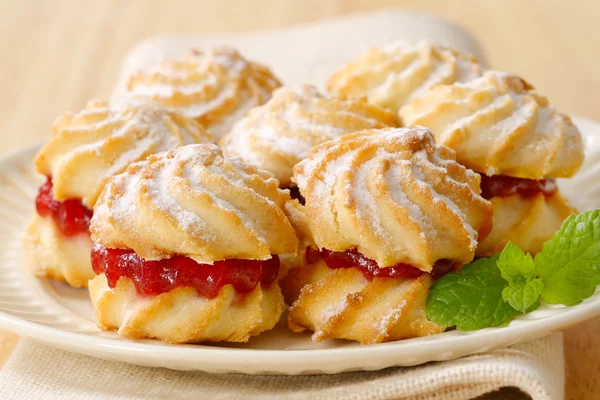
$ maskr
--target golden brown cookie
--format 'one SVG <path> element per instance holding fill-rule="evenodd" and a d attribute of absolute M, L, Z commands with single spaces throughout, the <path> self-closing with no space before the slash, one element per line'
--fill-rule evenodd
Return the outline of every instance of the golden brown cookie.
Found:
<path fill-rule="evenodd" d="M 283 311 L 283 300 L 277 281 L 280 255 L 296 253 L 298 239 L 282 208 L 290 199 L 288 191 L 281 190 L 271 174 L 247 165 L 240 160 L 224 158 L 218 146 L 205 144 L 186 146 L 150 157 L 144 161 L 131 165 L 124 173 L 114 177 L 106 186 L 99 198 L 91 224 L 92 238 L 95 244 L 92 255 L 94 268 L 98 275 L 90 284 L 90 292 L 100 326 L 104 329 L 117 329 L 120 335 L 130 338 L 154 338 L 173 343 L 213 341 L 243 341 L 273 327 Z"/>
<path fill-rule="evenodd" d="M 335 72 L 329 79 L 327 83 L 327 90 L 331 93 L 348 96 L 366 96 L 370 102 L 396 111 L 417 95 L 439 84 L 450 84 L 456 82 L 466 82 L 482 74 L 482 68 L 475 57 L 470 55 L 423 41 L 415 42 L 408 41 L 372 48 Z"/>
<path fill-rule="evenodd" d="M 488 71 L 481 77 L 466 83 L 458 83 L 437 86 L 415 98 L 399 112 L 404 124 L 423 125 L 432 130 L 438 142 L 455 150 L 459 162 L 485 175 L 482 179 L 490 183 L 481 186 L 495 189 L 483 194 L 494 203 L 494 229 L 477 251 L 477 255 L 487 255 L 501 251 L 509 240 L 514 242 L 527 252 L 536 253 L 541 249 L 541 244 L 549 239 L 568 215 L 575 211 L 565 201 L 555 187 L 544 193 L 541 189 L 547 184 L 554 185 L 553 177 L 572 177 L 580 167 L 584 159 L 582 138 L 579 131 L 569 117 L 559 112 L 549 103 L 547 98 L 537 93 L 532 86 L 517 76 L 497 71 Z"/>
<path fill-rule="evenodd" d="M 285 203 L 290 200 L 289 192 L 279 189 L 277 180 L 269 173 L 249 166 L 239 159 L 225 159 L 217 145 L 191 145 L 148 157 L 145 161 L 131 165 L 124 173 L 114 177 L 105 187 L 96 206 L 91 226 L 92 240 L 109 248 L 125 248 L 133 250 L 144 259 L 159 259 L 175 254 L 183 254 L 200 262 L 208 263 L 225 259 L 269 259 L 271 254 L 292 253 L 297 249 L 297 237 L 282 209 Z"/>
<path fill-rule="evenodd" d="M 226 156 L 239 156 L 250 164 L 273 173 L 280 182 L 282 187 L 288 187 L 292 185 L 293 166 L 306 157 L 311 148 L 325 141 L 359 130 L 397 126 L 397 119 L 394 114 L 379 107 L 369 104 L 363 99 L 350 99 L 334 96 L 323 96 L 314 86 L 304 85 L 293 88 L 281 88 L 274 91 L 272 99 L 265 104 L 250 111 L 249 115 L 236 124 L 230 134 L 224 137 L 220 142 Z"/>
<path fill-rule="evenodd" d="M 549 177 L 571 177 L 583 163 L 583 147 L 580 132 L 567 116 L 558 112 L 548 101 L 546 97 L 535 92 L 532 86 L 517 76 L 496 71 L 487 71 L 484 76 L 466 83 L 456 83 L 449 85 L 440 85 L 417 97 L 399 111 L 403 124 L 427 126 L 433 132 L 439 144 L 448 146 L 456 151 L 458 161 L 473 170 L 490 175 L 501 175 L 538 180 Z"/>
<path fill-rule="evenodd" d="M 295 179 L 306 202 L 305 206 L 288 207 L 288 213 L 297 231 L 311 238 L 305 251 L 303 265 L 293 267 L 281 281 L 284 298 L 291 305 L 287 323 L 294 333 L 312 329 L 314 341 L 336 338 L 356 340 L 364 344 L 397 340 L 442 332 L 444 328 L 427 320 L 425 314 L 425 304 L 432 279 L 459 268 L 473 259 L 478 240 L 483 240 L 491 228 L 492 205 L 480 196 L 480 176 L 456 162 L 454 153 L 450 148 L 435 145 L 433 135 L 425 127 L 367 130 L 347 135 L 315 147 L 306 159 L 294 168 Z"/>
<path fill-rule="evenodd" d="M 211 141 L 210 135 L 195 121 L 175 112 L 169 111 L 159 106 L 134 104 L 126 101 L 111 104 L 95 100 L 88 103 L 86 108 L 78 113 L 67 113 L 57 119 L 53 127 L 52 137 L 36 155 L 35 166 L 38 172 L 48 178 L 40 190 L 37 211 L 27 229 L 25 247 L 38 276 L 46 276 L 65 281 L 74 287 L 86 287 L 88 280 L 94 277 L 90 262 L 91 243 L 88 227 L 93 207 L 102 188 L 112 176 L 123 171 L 132 163 L 143 159 L 152 154 L 188 144 Z"/>
<path fill-rule="evenodd" d="M 250 292 L 242 296 L 238 295 L 232 285 L 224 286 L 215 298 L 205 299 L 199 296 L 194 288 L 182 287 L 154 296 L 143 297 L 138 294 L 132 280 L 126 277 L 120 278 L 114 288 L 109 287 L 105 275 L 100 274 L 90 282 L 89 289 L 100 328 L 104 330 L 116 330 L 119 335 L 132 339 L 156 338 L 169 343 L 185 343 L 207 341 L 247 342 L 249 338 L 271 329 L 278 321 L 283 311 L 283 300 L 278 284 L 263 288 L 259 285 Z"/>
<path fill-rule="evenodd" d="M 490 231 L 491 204 L 480 197 L 480 176 L 457 163 L 454 152 L 446 147 L 436 146 L 433 136 L 425 127 L 369 130 L 346 135 L 339 139 L 327 142 L 313 149 L 308 157 L 294 168 L 294 175 L 302 194 L 306 200 L 306 214 L 317 247 L 335 251 L 343 251 L 356 248 L 359 252 L 374 260 L 382 267 L 405 263 L 430 273 L 433 264 L 440 259 L 451 259 L 465 264 L 472 260 L 477 242 Z"/>
<path fill-rule="evenodd" d="M 192 49 L 185 56 L 175 59 L 164 59 L 148 72 L 139 71 L 130 77 L 127 85 L 128 95 L 133 98 L 153 101 L 172 109 L 180 111 L 187 116 L 195 119 L 202 124 L 218 139 L 229 131 L 235 122 L 244 117 L 252 107 L 265 103 L 270 97 L 273 90 L 281 85 L 279 81 L 268 67 L 246 59 L 235 49 L 224 47 L 218 47 L 207 51 Z"/>
<path fill-rule="evenodd" d="M 503 250 L 506 244 L 510 241 L 526 251 L 535 254 L 542 250 L 542 245 L 558 231 L 563 221 L 570 215 L 577 212 L 564 198 L 558 190 L 556 192 L 547 196 L 542 193 L 525 197 L 518 194 L 504 197 L 492 197 L 490 200 L 494 208 L 493 229 L 489 236 L 479 244 L 476 252 L 477 256 L 490 256 Z"/>
<path fill-rule="evenodd" d="M 306 285 L 302 286 L 297 300 L 290 309 L 288 316 L 288 323 L 291 330 L 298 333 L 307 330 L 315 331 L 311 339 L 317 342 L 333 338 L 355 340 L 365 344 L 379 343 L 435 334 L 443 332 L 445 328 L 426 319 L 425 305 L 431 283 L 431 275 L 425 274 L 413 279 L 397 278 L 380 278 L 366 279 L 360 271 L 354 268 L 330 269 L 321 261 L 314 264 L 309 264 L 300 275 Z"/>

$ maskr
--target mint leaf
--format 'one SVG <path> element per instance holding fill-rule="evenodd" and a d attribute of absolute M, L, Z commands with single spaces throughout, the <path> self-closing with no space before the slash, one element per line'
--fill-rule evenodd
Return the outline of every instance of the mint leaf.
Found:
<path fill-rule="evenodd" d="M 539 277 L 523 284 L 515 285 L 510 285 L 504 288 L 502 292 L 502 298 L 513 308 L 523 313 L 527 313 L 533 311 L 539 307 L 540 303 L 539 299 L 544 286 L 543 282 Z"/>
<path fill-rule="evenodd" d="M 502 292 L 508 283 L 503 279 L 497 266 L 498 254 L 490 258 L 481 258 L 467 265 L 457 272 L 448 274 L 439 279 L 431 286 L 426 305 L 427 318 L 434 322 L 447 327 L 455 326 L 461 330 L 473 330 L 502 325 L 510 321 L 517 312 L 502 299 Z"/>
<path fill-rule="evenodd" d="M 536 278 L 537 275 L 534 260 L 529 253 L 525 254 L 520 248 L 511 242 L 509 242 L 505 247 L 499 257 L 497 264 L 503 278 L 510 283 L 517 283 L 522 280 L 530 280 Z"/>
<path fill-rule="evenodd" d="M 543 245 L 543 250 L 535 258 L 535 264 L 538 275 L 544 280 L 544 288 L 542 292 L 542 299 L 546 302 L 556 304 L 573 305 L 592 295 L 600 281 L 600 209 L 571 216 L 564 221 L 560 229 L 551 239 Z"/>
<path fill-rule="evenodd" d="M 500 255 L 497 264 L 503 278 L 508 282 L 509 286 L 503 289 L 502 296 L 513 308 L 524 313 L 531 311 L 539 307 L 539 299 L 544 285 L 541 279 L 537 278 L 536 267 L 533 259 L 529 253 L 525 254 L 521 249 L 510 241 Z"/>

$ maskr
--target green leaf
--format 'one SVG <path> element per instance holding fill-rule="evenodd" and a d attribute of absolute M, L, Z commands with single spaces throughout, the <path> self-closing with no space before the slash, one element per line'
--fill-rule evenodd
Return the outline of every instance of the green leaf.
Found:
<path fill-rule="evenodd" d="M 530 280 L 536 278 L 536 272 L 534 260 L 529 253 L 525 254 L 520 248 L 511 242 L 509 242 L 505 247 L 498 260 L 497 265 L 500 270 L 502 276 L 508 283 L 517 283 L 523 280 Z"/>
<path fill-rule="evenodd" d="M 529 281 L 523 284 L 515 285 L 509 285 L 503 289 L 502 294 L 503 299 L 508 302 L 509 305 L 515 309 L 523 313 L 528 313 L 538 308 L 540 304 L 539 298 L 544 286 L 542 280 L 538 278 Z"/>
<path fill-rule="evenodd" d="M 533 259 L 529 253 L 525 254 L 522 250 L 511 242 L 509 242 L 500 255 L 497 264 L 503 278 L 508 282 L 509 286 L 503 289 L 502 295 L 503 299 L 511 305 L 514 309 L 524 313 L 531 311 L 539 307 L 539 300 L 543 287 L 543 283 L 541 279 L 537 278 L 535 264 Z"/>
<path fill-rule="evenodd" d="M 434 322 L 447 327 L 455 326 L 461 330 L 473 330 L 502 325 L 510 321 L 518 312 L 502 299 L 502 292 L 508 283 L 503 279 L 496 264 L 498 257 L 497 255 L 490 258 L 481 258 L 465 266 L 458 272 L 448 274 L 439 279 L 432 285 L 426 306 L 427 317 Z"/>
<path fill-rule="evenodd" d="M 600 209 L 571 216 L 565 220 L 560 229 L 551 239 L 543 245 L 543 250 L 535 258 L 535 264 L 538 275 L 544 280 L 544 288 L 542 292 L 542 299 L 546 302 L 556 304 L 573 305 L 592 295 L 600 281 Z"/>

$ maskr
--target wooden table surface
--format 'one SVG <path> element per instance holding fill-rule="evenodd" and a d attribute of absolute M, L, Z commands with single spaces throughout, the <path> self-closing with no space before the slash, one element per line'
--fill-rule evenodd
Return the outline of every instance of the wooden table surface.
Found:
<path fill-rule="evenodd" d="M 447 17 L 461 24 L 478 38 L 487 52 L 492 67 L 518 72 L 549 97 L 554 104 L 565 112 L 600 120 L 600 35 L 597 30 L 600 19 L 600 0 L 572 1 L 529 0 L 479 1 L 308 0 L 298 1 L 269 0 L 159 1 L 128 0 L 51 1 L 47 0 L 0 0 L 0 63 L 2 67 L 0 81 L 0 155 L 48 136 L 52 120 L 65 110 L 79 110 L 90 97 L 107 98 L 115 82 L 125 54 L 135 43 L 149 36 L 168 33 L 237 32 L 276 28 L 369 9 L 397 6 Z M 570 329 L 565 334 L 568 399 L 600 399 L 600 322 L 598 318 Z M 18 336 L 0 330 L 0 367 L 18 342 Z"/>

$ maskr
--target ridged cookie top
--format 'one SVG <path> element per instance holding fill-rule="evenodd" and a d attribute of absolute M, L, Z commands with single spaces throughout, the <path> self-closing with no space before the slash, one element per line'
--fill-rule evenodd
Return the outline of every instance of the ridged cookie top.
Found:
<path fill-rule="evenodd" d="M 454 152 L 445 146 L 436 147 L 432 134 L 423 127 L 392 129 L 369 130 L 347 135 L 314 148 L 308 157 L 294 168 L 294 176 L 306 201 L 307 218 L 316 246 L 335 251 L 344 251 L 354 248 L 383 267 L 404 263 L 430 272 L 436 260 L 449 259 L 462 263 L 471 262 L 478 241 L 483 239 L 491 229 L 492 205 L 480 196 L 480 176 L 457 163 Z"/>
<path fill-rule="evenodd" d="M 274 173 L 282 187 L 290 186 L 293 173 L 293 166 L 307 156 L 310 149 L 316 145 L 344 134 L 371 128 L 379 128 L 397 125 L 397 119 L 395 115 L 377 106 L 371 105 L 361 99 L 350 99 L 324 96 L 313 86 L 305 85 L 294 88 L 281 88 L 274 91 L 272 99 L 264 105 L 253 109 L 248 116 L 237 123 L 230 134 L 224 137 L 221 144 L 226 155 L 234 155 L 242 157 L 246 162 Z"/>
<path fill-rule="evenodd" d="M 470 82 L 441 85 L 418 97 L 400 110 L 400 116 L 406 125 L 422 125 L 430 128 L 435 135 L 438 143 L 450 147 L 456 151 L 459 162 L 479 172 L 489 175 L 507 175 L 520 178 L 537 179 L 548 177 L 569 177 L 575 174 L 583 162 L 583 147 L 580 133 L 569 117 L 558 112 L 548 101 L 546 97 L 535 92 L 532 86 L 517 76 L 497 71 L 487 71 L 484 76 Z"/>
<path fill-rule="evenodd" d="M 280 82 L 267 67 L 244 58 L 234 49 L 226 47 L 219 47 L 205 52 L 194 48 L 184 57 L 177 59 L 165 59 L 148 72 L 140 71 L 130 77 L 127 86 L 130 96 L 153 100 L 167 107 L 181 111 L 187 116 L 194 118 L 208 129 L 217 139 L 227 133 L 235 122 L 245 116 L 250 108 L 265 103 L 270 97 L 273 90 L 280 86 Z"/>
<path fill-rule="evenodd" d="M 278 189 L 278 182 L 267 172 L 250 167 L 237 158 L 225 159 L 217 146 L 206 144 L 188 146 L 151 156 L 144 161 L 132 165 L 123 173 L 113 178 L 104 189 L 95 208 L 91 224 L 92 240 L 106 247 L 131 249 L 145 259 L 160 259 L 176 254 L 190 257 L 203 264 L 226 259 L 269 259 L 271 254 L 294 253 L 297 247 L 297 237 L 282 209 L 285 203 L 290 199 L 289 192 Z"/>
<path fill-rule="evenodd" d="M 438 84 L 449 84 L 455 82 L 465 82 L 481 75 L 482 69 L 475 57 L 423 41 L 417 42 L 400 42 L 380 47 L 372 48 L 334 73 L 327 82 L 327 90 L 332 93 L 350 96 L 365 95 L 371 103 L 397 110 L 415 96 Z"/>
<path fill-rule="evenodd" d="M 110 103 L 97 100 L 89 101 L 85 109 L 76 114 L 67 113 L 57 119 L 53 126 L 53 135 L 38 153 L 35 159 L 35 165 L 39 173 L 53 177 L 53 194 L 55 199 L 62 201 L 69 199 L 80 199 L 89 208 L 93 207 L 100 192 L 110 177 L 123 171 L 132 163 L 141 160 L 152 154 L 189 144 L 208 142 L 212 140 L 211 136 L 195 121 L 175 112 L 171 112 L 161 107 L 150 105 L 134 105 L 128 102 Z"/>

